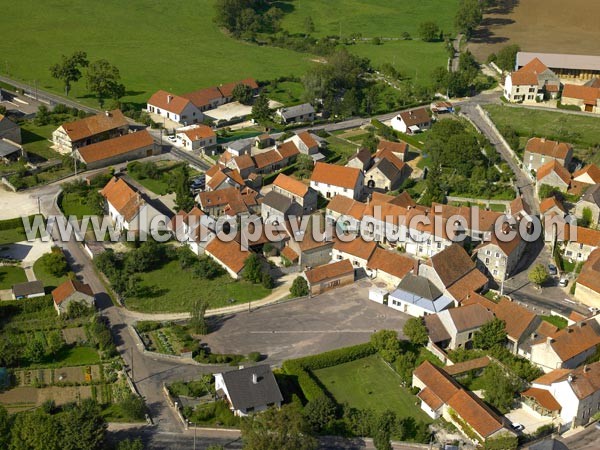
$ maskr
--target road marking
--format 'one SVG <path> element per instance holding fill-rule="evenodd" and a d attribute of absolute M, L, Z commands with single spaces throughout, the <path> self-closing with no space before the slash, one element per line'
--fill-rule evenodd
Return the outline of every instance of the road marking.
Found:
<path fill-rule="evenodd" d="M 249 334 L 304 334 L 327 333 L 372 333 L 378 330 L 370 329 L 366 330 L 348 329 L 343 330 L 300 330 L 296 331 L 288 330 L 283 330 L 261 331 L 250 331 Z"/>

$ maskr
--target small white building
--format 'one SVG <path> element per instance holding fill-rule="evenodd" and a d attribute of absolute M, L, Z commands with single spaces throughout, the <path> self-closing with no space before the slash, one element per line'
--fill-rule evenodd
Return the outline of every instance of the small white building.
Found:
<path fill-rule="evenodd" d="M 236 416 L 246 416 L 250 414 L 263 411 L 271 407 L 279 408 L 283 401 L 283 397 L 269 365 L 261 365 L 215 374 L 215 390 L 218 397 L 225 399 Z"/>
<path fill-rule="evenodd" d="M 453 306 L 455 300 L 445 295 L 430 281 L 424 277 L 407 274 L 399 284 L 397 289 L 390 293 L 388 300 L 388 305 L 392 308 L 415 317 L 422 317 L 429 314 L 435 314 Z"/>
<path fill-rule="evenodd" d="M 173 121 L 184 125 L 201 122 L 203 119 L 203 113 L 190 99 L 161 90 L 158 90 L 147 102 L 147 111 Z"/>
<path fill-rule="evenodd" d="M 207 148 L 216 145 L 217 141 L 216 133 L 208 126 L 204 125 L 197 125 L 189 128 L 178 130 L 176 134 L 179 139 L 180 139 L 183 146 L 186 150 L 198 150 Z"/>
<path fill-rule="evenodd" d="M 391 120 L 391 127 L 395 130 L 407 134 L 415 134 L 426 130 L 431 127 L 432 121 L 426 108 L 420 108 L 412 110 L 406 111 L 400 113 Z"/>

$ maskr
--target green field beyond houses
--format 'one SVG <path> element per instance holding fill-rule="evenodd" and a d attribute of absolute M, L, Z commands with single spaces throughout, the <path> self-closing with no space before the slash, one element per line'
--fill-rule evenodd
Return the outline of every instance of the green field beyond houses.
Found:
<path fill-rule="evenodd" d="M 419 408 L 415 405 L 417 398 L 407 389 L 401 386 L 401 379 L 391 368 L 387 366 L 379 356 L 375 355 L 354 361 L 314 371 L 315 375 L 324 386 L 333 396 L 339 404 L 347 403 L 352 407 L 363 409 L 372 409 L 378 412 L 393 410 L 400 418 L 409 416 L 430 423 L 428 416 Z"/>
<path fill-rule="evenodd" d="M 11 37 L 0 41 L 0 73 L 30 83 L 36 80 L 38 87 L 62 93 L 62 84 L 50 76 L 49 67 L 60 60 L 61 56 L 79 50 L 86 51 L 90 60 L 105 59 L 119 67 L 127 92 L 123 100 L 143 104 L 155 90 L 163 89 L 181 93 L 246 77 L 267 80 L 286 75 L 302 76 L 314 56 L 289 50 L 245 43 L 226 36 L 213 22 L 215 0 L 205 0 L 201 2 L 132 0 L 125 3 L 115 0 L 92 2 L 81 0 L 64 0 L 58 3 L 21 0 L 3 4 L 0 25 L 4 36 Z M 282 27 L 298 33 L 307 14 L 314 19 L 316 36 L 335 34 L 345 36 L 359 32 L 364 37 L 399 38 L 406 30 L 414 39 L 420 22 L 435 20 L 445 32 L 453 32 L 452 23 L 459 0 L 405 0 L 398 2 L 379 0 L 339 0 L 325 4 L 316 0 L 300 0 L 283 4 L 284 8 L 293 10 L 283 20 Z M 393 63 L 404 75 L 423 83 L 429 83 L 429 72 L 436 67 L 445 65 L 447 59 L 443 43 L 425 43 L 416 39 L 407 41 L 386 41 L 381 45 L 362 43 L 347 47 L 352 51 L 370 58 L 375 66 L 385 62 Z M 83 79 L 74 84 L 71 96 L 94 106 L 97 101 L 86 94 L 85 83 Z"/>

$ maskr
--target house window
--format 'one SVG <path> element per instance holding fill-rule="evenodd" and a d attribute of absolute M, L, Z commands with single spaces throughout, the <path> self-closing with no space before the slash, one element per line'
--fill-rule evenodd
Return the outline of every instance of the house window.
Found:
<path fill-rule="evenodd" d="M 498 272 L 495 268 L 493 271 L 493 275 L 497 275 L 498 273 Z"/>
<path fill-rule="evenodd" d="M 499 252 L 496 252 L 495 255 L 496 258 L 499 258 L 500 256 Z"/>
<path fill-rule="evenodd" d="M 468 339 L 472 339 L 473 334 L 471 331 L 468 335 Z"/>
<path fill-rule="evenodd" d="M 439 241 L 437 244 L 437 248 L 440 249 L 441 248 L 441 244 Z"/>
<path fill-rule="evenodd" d="M 573 255 L 572 254 L 572 251 L 568 250 L 570 251 L 566 251 L 566 255 L 569 256 Z"/>
<path fill-rule="evenodd" d="M 485 263 L 486 265 L 489 264 L 490 260 L 489 258 L 485 258 Z"/>
<path fill-rule="evenodd" d="M 486 250 L 486 253 L 484 254 L 489 255 L 491 254 L 491 251 L 490 250 Z"/>

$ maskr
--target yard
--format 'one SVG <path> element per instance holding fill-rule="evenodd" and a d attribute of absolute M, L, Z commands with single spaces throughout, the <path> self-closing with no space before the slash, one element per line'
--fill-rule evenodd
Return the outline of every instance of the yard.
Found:
<path fill-rule="evenodd" d="M 23 224 L 22 218 L 14 218 L 0 221 L 0 245 L 4 245 L 22 241 L 27 240 L 27 238 Z M 32 215 L 27 218 L 31 224 L 31 222 L 35 216 Z"/>
<path fill-rule="evenodd" d="M 24 269 L 18 266 L 0 266 L 0 289 L 11 289 L 14 284 L 19 283 L 27 282 L 27 278 Z"/>
<path fill-rule="evenodd" d="M 40 126 L 36 125 L 32 120 L 26 120 L 21 123 L 21 131 L 23 147 L 27 153 L 29 158 L 38 162 L 47 160 L 60 158 L 62 156 L 50 148 L 52 144 L 50 141 L 53 132 L 58 126 L 51 124 Z"/>
<path fill-rule="evenodd" d="M 171 261 L 160 268 L 149 272 L 140 273 L 142 290 L 149 293 L 144 297 L 133 297 L 125 299 L 127 306 L 133 310 L 152 313 L 167 312 L 188 312 L 193 301 L 198 298 L 206 298 L 210 303 L 210 308 L 218 308 L 260 299 L 268 295 L 271 291 L 259 285 L 251 284 L 245 281 L 236 281 L 226 275 L 221 276 L 212 280 L 197 278 L 192 276 L 189 271 L 182 270 L 178 261 Z M 235 302 L 229 302 L 231 298 Z"/>
<path fill-rule="evenodd" d="M 365 358 L 339 365 L 314 371 L 316 377 L 334 397 L 339 404 L 347 403 L 352 407 L 363 409 L 372 409 L 379 412 L 389 409 L 395 412 L 400 418 L 409 416 L 421 421 L 432 422 L 429 418 L 417 405 L 418 399 L 405 388 L 401 386 L 400 377 L 377 356 L 370 356 Z"/>
<path fill-rule="evenodd" d="M 87 214 L 89 216 L 94 214 L 93 210 L 86 202 L 86 198 L 83 198 L 79 193 L 75 192 L 70 192 L 68 193 L 63 193 L 60 198 L 59 205 L 65 216 L 69 217 L 69 216 L 73 215 L 80 219 Z"/>
<path fill-rule="evenodd" d="M 327 152 L 323 153 L 330 153 L 327 155 L 329 162 L 334 162 L 338 164 L 345 164 L 349 158 L 355 154 L 359 147 L 358 145 L 333 135 L 326 138 L 327 146 Z"/>
<path fill-rule="evenodd" d="M 295 81 L 281 81 L 283 82 L 278 82 L 274 85 L 272 84 L 266 89 L 266 94 L 270 100 L 282 103 L 288 106 L 302 103 L 302 97 L 304 89 L 302 83 Z"/>
<path fill-rule="evenodd" d="M 530 137 L 544 137 L 573 144 L 575 156 L 587 163 L 600 164 L 600 153 L 598 149 L 600 145 L 600 117 L 585 116 L 551 111 L 535 110 L 517 107 L 511 107 L 499 105 L 486 105 L 485 109 L 499 129 L 509 126 L 515 130 L 520 139 L 520 152 Z"/>

